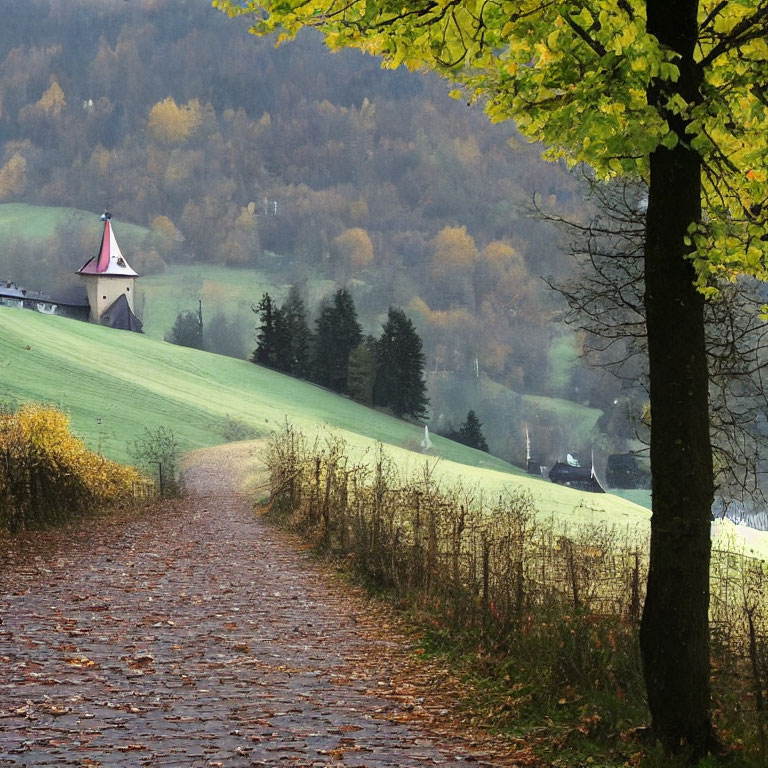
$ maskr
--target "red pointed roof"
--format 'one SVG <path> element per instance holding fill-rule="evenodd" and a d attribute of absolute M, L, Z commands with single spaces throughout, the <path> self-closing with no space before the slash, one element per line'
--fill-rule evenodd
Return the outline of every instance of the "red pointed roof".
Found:
<path fill-rule="evenodd" d="M 91 257 L 77 273 L 82 274 L 98 274 L 108 276 L 119 276 L 138 277 L 137 273 L 130 267 L 124 258 L 114 235 L 109 216 L 106 212 L 103 217 L 104 223 L 104 230 L 98 256 Z"/>

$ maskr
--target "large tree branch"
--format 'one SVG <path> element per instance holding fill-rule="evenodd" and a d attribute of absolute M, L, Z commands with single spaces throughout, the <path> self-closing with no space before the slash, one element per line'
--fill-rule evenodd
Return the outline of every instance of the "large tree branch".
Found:
<path fill-rule="evenodd" d="M 726 8 L 729 3 L 729 0 L 721 0 L 710 12 L 700 25 L 700 31 L 704 31 L 712 24 L 713 24 L 718 15 Z"/>
<path fill-rule="evenodd" d="M 598 56 L 602 57 L 606 55 L 607 51 L 603 45 L 588 34 L 586 30 L 577 23 L 569 14 L 562 15 L 562 17 L 571 28 Z"/>
<path fill-rule="evenodd" d="M 702 60 L 696 64 L 701 73 L 720 56 L 742 45 L 750 40 L 765 36 L 768 32 L 764 23 L 768 17 L 768 2 L 740 22 L 726 35 L 722 37 L 719 41 Z"/>

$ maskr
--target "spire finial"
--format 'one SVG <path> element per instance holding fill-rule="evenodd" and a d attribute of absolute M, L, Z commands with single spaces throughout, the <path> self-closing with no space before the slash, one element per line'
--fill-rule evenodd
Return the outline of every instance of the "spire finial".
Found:
<path fill-rule="evenodd" d="M 103 212 L 100 217 L 101 221 L 107 221 L 111 219 L 112 215 L 109 211 L 105 208 Z"/>

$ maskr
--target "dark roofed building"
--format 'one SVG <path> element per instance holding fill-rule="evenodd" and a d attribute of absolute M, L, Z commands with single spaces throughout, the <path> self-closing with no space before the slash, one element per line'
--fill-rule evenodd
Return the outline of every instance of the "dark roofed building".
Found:
<path fill-rule="evenodd" d="M 89 312 L 89 303 L 84 295 L 81 300 L 61 300 L 40 292 L 31 291 L 17 286 L 12 280 L 0 281 L 0 306 L 5 306 L 18 308 L 29 309 L 45 314 L 52 314 L 66 316 L 74 319 L 87 320 Z"/>
<path fill-rule="evenodd" d="M 596 476 L 593 466 L 587 467 L 576 466 L 570 463 L 556 462 L 549 472 L 549 478 L 552 482 L 569 487 L 584 491 L 603 493 L 604 491 Z"/>
<path fill-rule="evenodd" d="M 102 314 L 100 320 L 100 324 L 113 328 L 132 331 L 141 333 L 143 325 L 141 321 L 132 311 L 125 294 L 121 294 Z"/>

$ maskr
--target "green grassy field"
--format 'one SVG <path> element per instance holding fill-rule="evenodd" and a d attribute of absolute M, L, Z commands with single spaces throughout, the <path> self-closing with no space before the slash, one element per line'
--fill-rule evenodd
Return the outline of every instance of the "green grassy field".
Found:
<path fill-rule="evenodd" d="M 127 461 L 129 444 L 143 433 L 144 428 L 171 427 L 184 451 L 225 442 L 227 418 L 234 418 L 248 425 L 255 435 L 265 436 L 289 421 L 310 437 L 337 434 L 347 442 L 353 459 L 372 454 L 379 441 L 405 474 L 421 472 L 428 461 L 435 476 L 447 483 L 461 482 L 490 499 L 506 490 L 525 489 L 532 494 L 541 515 L 554 518 L 561 527 L 606 522 L 627 536 L 646 536 L 650 511 L 614 495 L 581 493 L 527 475 L 503 461 L 434 435 L 431 456 L 418 452 L 424 428 L 390 417 L 299 380 L 235 359 L 175 346 L 140 335 L 27 311 L 0 307 L 0 400 L 56 402 L 70 414 L 74 431 L 92 448 L 115 460 Z M 726 533 L 748 543 L 750 548 L 768 557 L 768 533 L 744 533 L 730 525 Z"/>
<path fill-rule="evenodd" d="M 602 414 L 602 410 L 559 398 L 524 394 L 521 399 L 534 415 L 539 410 L 545 412 L 555 419 L 560 419 L 572 425 L 577 435 L 576 440 L 584 440 L 596 426 L 598 420 Z"/>
<path fill-rule="evenodd" d="M 209 320 L 215 313 L 222 313 L 231 319 L 239 319 L 251 329 L 256 323 L 256 317 L 251 310 L 251 305 L 257 303 L 265 292 L 269 292 L 278 302 L 282 302 L 290 286 L 275 285 L 262 271 L 251 269 L 239 269 L 207 264 L 203 265 L 169 265 L 164 273 L 142 277 L 137 286 L 138 295 L 143 297 L 143 318 L 145 335 L 161 340 L 172 326 L 178 313 L 182 311 L 198 311 L 198 300 L 202 301 L 204 320 Z"/>
<path fill-rule="evenodd" d="M 352 437 L 364 436 L 397 446 L 418 445 L 423 429 L 344 399 L 315 386 L 242 361 L 167 344 L 142 335 L 110 330 L 90 324 L 0 307 L 0 398 L 35 399 L 61 404 L 71 415 L 74 428 L 93 447 L 98 447 L 111 458 L 126 460 L 126 443 L 135 438 L 145 426 L 171 425 L 186 449 L 223 443 L 226 417 L 238 418 L 262 436 L 277 428 L 287 419 L 304 430 L 316 430 L 321 424 L 336 428 Z M 505 462 L 436 437 L 441 455 L 452 460 L 514 472 Z"/>
<path fill-rule="evenodd" d="M 547 353 L 549 372 L 549 385 L 559 390 L 563 390 L 567 387 L 575 368 L 578 364 L 578 353 L 576 349 L 576 341 L 573 334 L 569 332 L 553 338 Z"/>
<path fill-rule="evenodd" d="M 45 240 L 54 236 L 58 227 L 63 226 L 73 221 L 93 232 L 93 251 L 97 250 L 103 228 L 98 213 L 66 207 L 38 206 L 20 203 L 0 204 L 0 247 L 6 242 L 14 238 L 20 238 L 32 241 Z M 116 229 L 121 246 L 125 251 L 126 258 L 130 261 L 129 252 L 138 247 L 149 231 L 148 229 L 116 219 Z"/>
<path fill-rule="evenodd" d="M 289 421 L 311 436 L 327 428 L 337 430 L 356 455 L 371 449 L 376 440 L 387 444 L 405 469 L 419 472 L 425 457 L 418 452 L 424 429 L 347 400 L 312 385 L 241 361 L 159 342 L 151 338 L 26 311 L 0 308 L 0 397 L 55 402 L 70 412 L 74 429 L 94 448 L 119 461 L 128 459 L 128 444 L 141 434 L 144 427 L 170 426 L 185 450 L 224 442 L 228 416 L 246 423 L 257 435 L 265 435 Z M 530 488 L 551 512 L 564 512 L 580 505 L 613 509 L 619 521 L 645 520 L 648 512 L 612 496 L 601 498 L 564 489 L 530 477 L 499 459 L 436 436 L 432 437 L 438 476 L 480 484 L 491 494 L 512 483 Z"/>

